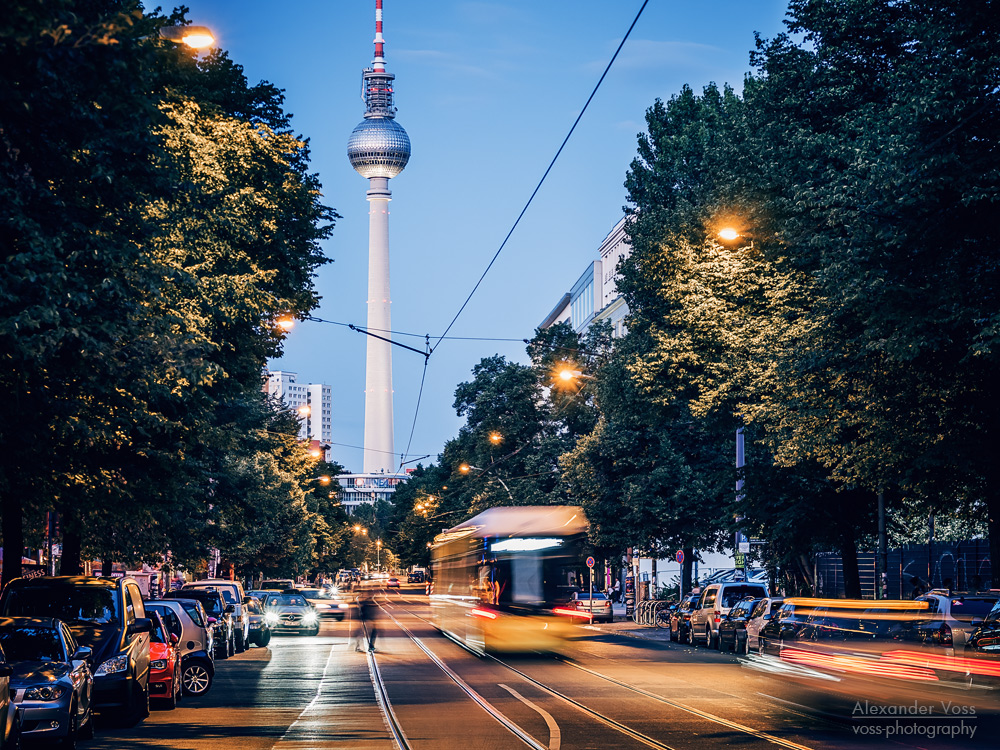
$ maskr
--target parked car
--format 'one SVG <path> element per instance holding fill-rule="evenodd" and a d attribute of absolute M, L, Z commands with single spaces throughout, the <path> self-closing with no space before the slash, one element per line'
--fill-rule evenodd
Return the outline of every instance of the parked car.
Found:
<path fill-rule="evenodd" d="M 138 723 L 149 714 L 149 651 L 152 623 L 146 616 L 139 584 L 132 578 L 100 578 L 76 576 L 13 579 L 6 587 L 0 600 L 0 615 L 8 617 L 50 617 L 61 620 L 67 625 L 78 644 L 92 649 L 92 664 L 98 665 L 94 672 L 93 709 L 120 721 Z"/>
<path fill-rule="evenodd" d="M 261 581 L 261 584 L 257 587 L 260 590 L 271 592 L 278 592 L 295 588 L 295 581 L 292 579 L 266 579 Z"/>
<path fill-rule="evenodd" d="M 912 622 L 912 630 L 908 635 L 908 640 L 915 640 L 923 643 L 963 649 L 974 631 L 982 624 L 1000 599 L 1000 592 L 969 593 L 940 591 L 936 590 L 923 596 L 917 597 L 916 601 L 927 601 L 928 609 Z"/>
<path fill-rule="evenodd" d="M 235 631 L 232 614 L 235 609 L 233 605 L 226 605 L 220 591 L 213 589 L 199 589 L 195 588 L 169 592 L 164 595 L 164 599 L 189 599 L 200 602 L 207 614 L 207 623 L 212 627 L 215 659 L 226 659 L 235 654 Z"/>
<path fill-rule="evenodd" d="M 595 592 L 591 594 L 583 592 L 574 593 L 573 605 L 576 609 L 584 612 L 591 613 L 594 621 L 612 622 L 614 618 L 611 601 L 606 595 L 600 592 Z"/>
<path fill-rule="evenodd" d="M 147 602 L 146 609 L 159 613 L 170 632 L 178 637 L 181 656 L 181 681 L 184 694 L 190 696 L 198 696 L 207 692 L 211 686 L 214 675 L 214 639 L 212 626 L 208 621 L 208 616 L 202 604 L 198 600 L 175 599 L 166 599 Z"/>
<path fill-rule="evenodd" d="M 300 593 L 283 592 L 268 595 L 264 605 L 266 621 L 273 633 L 293 633 L 316 636 L 320 629 L 319 617 L 316 611 Z"/>
<path fill-rule="evenodd" d="M 760 583 L 748 582 L 725 582 L 710 584 L 703 589 L 696 608 L 691 611 L 689 642 L 702 644 L 712 648 L 717 648 L 718 628 L 723 616 L 734 606 L 748 597 L 761 598 L 768 596 L 767 587 Z"/>
<path fill-rule="evenodd" d="M 251 596 L 246 606 L 250 622 L 250 645 L 262 647 L 266 647 L 270 641 L 271 635 L 270 627 L 267 622 L 263 606 L 260 599 Z"/>
<path fill-rule="evenodd" d="M 732 607 L 719 624 L 718 646 L 720 651 L 729 651 L 742 654 L 748 653 L 748 639 L 746 625 L 755 606 L 760 600 L 748 598 Z"/>
<path fill-rule="evenodd" d="M 1000 601 L 998 601 L 987 615 L 983 622 L 974 630 L 967 640 L 963 654 L 969 661 L 970 670 L 965 674 L 966 681 L 970 684 L 980 685 L 995 688 L 1000 687 L 1000 637 Z"/>
<path fill-rule="evenodd" d="M 59 740 L 65 747 L 73 747 L 77 739 L 91 739 L 94 734 L 94 719 L 92 711 L 93 677 L 88 663 L 91 648 L 79 646 L 65 624 L 53 618 L 14 617 L 0 619 L 0 647 L 14 671 L 9 677 L 9 687 L 20 715 L 20 732 L 23 739 L 50 741 Z"/>
<path fill-rule="evenodd" d="M 249 633 L 249 619 L 245 611 L 245 603 L 247 596 L 240 582 L 223 579 L 207 579 L 183 585 L 181 592 L 193 589 L 218 590 L 222 593 L 225 604 L 233 606 L 232 616 L 234 631 L 234 644 L 236 653 L 241 653 L 248 647 Z"/>
<path fill-rule="evenodd" d="M 692 593 L 683 597 L 675 609 L 671 611 L 669 623 L 670 635 L 670 640 L 687 643 L 691 643 L 690 616 L 700 597 L 700 593 Z"/>
<path fill-rule="evenodd" d="M 299 589 L 298 593 L 304 596 L 317 612 L 321 618 L 331 618 L 341 621 L 345 618 L 350 606 L 342 597 L 332 595 L 324 589 Z"/>
<path fill-rule="evenodd" d="M 745 627 L 747 638 L 746 651 L 758 651 L 758 635 L 765 625 L 780 608 L 784 601 L 784 597 L 766 597 L 758 601 L 746 623 Z"/>
<path fill-rule="evenodd" d="M 396 577 L 390 577 L 386 583 L 386 588 L 400 588 L 400 580 Z"/>
<path fill-rule="evenodd" d="M 13 674 L 13 667 L 7 662 L 2 650 L 0 648 L 0 750 L 18 750 L 21 746 L 21 725 L 19 712 L 13 698 L 12 688 L 10 686 L 10 679 Z"/>
<path fill-rule="evenodd" d="M 154 625 L 151 635 L 150 658 L 150 688 L 151 698 L 156 700 L 165 710 L 173 710 L 182 696 L 181 667 L 181 654 L 178 646 L 179 638 L 170 632 L 159 613 L 149 609 L 148 613 Z"/>

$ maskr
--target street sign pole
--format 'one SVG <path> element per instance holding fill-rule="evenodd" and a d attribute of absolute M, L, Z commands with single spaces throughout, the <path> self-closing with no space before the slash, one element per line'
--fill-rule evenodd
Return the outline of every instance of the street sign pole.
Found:
<path fill-rule="evenodd" d="M 589 556 L 586 561 L 586 563 L 589 569 L 589 623 L 593 625 L 593 569 L 596 562 L 593 556 Z"/>

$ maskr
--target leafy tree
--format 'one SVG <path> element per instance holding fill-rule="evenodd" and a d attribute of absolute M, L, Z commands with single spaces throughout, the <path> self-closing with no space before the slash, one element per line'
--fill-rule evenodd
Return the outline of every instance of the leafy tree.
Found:
<path fill-rule="evenodd" d="M 60 1 L 49 3 L 15 3 L 0 25 L 4 110 L 0 124 L 0 196 L 7 207 L 0 229 L 6 251 L 0 276 L 0 382 L 11 396 L 0 409 L 0 435 L 9 460 L 0 472 L 6 581 L 19 572 L 23 522 L 52 507 L 64 514 L 66 569 L 78 568 L 81 551 L 124 562 L 155 559 L 169 547 L 194 556 L 213 518 L 207 507 L 223 461 L 234 474 L 257 470 L 275 492 L 285 485 L 280 469 L 249 448 L 241 451 L 232 431 L 254 398 L 265 359 L 279 352 L 280 337 L 271 324 L 279 314 L 303 314 L 317 302 L 311 274 L 323 260 L 317 242 L 328 234 L 335 214 L 319 203 L 318 181 L 307 172 L 308 144 L 290 134 L 279 91 L 268 84 L 248 87 L 240 69 L 219 52 L 201 61 L 157 38 L 158 27 L 184 19 L 146 14 L 134 0 Z"/>

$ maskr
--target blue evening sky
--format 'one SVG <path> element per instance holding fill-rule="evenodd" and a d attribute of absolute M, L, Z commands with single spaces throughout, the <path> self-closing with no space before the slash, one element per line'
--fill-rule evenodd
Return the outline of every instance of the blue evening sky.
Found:
<path fill-rule="evenodd" d="M 511 227 L 641 5 L 641 0 L 384 0 L 387 69 L 395 75 L 397 118 L 411 136 L 412 156 L 405 171 L 391 182 L 390 251 L 394 330 L 437 337 L 445 329 Z M 769 38 L 782 31 L 787 0 L 651 0 L 598 94 L 506 248 L 449 335 L 526 339 L 597 254 L 598 246 L 622 214 L 625 197 L 623 183 L 647 109 L 656 98 L 669 99 L 686 83 L 698 91 L 711 81 L 741 89 L 756 31 Z M 186 0 L 193 23 L 211 26 L 220 44 L 245 70 L 251 84 L 263 79 L 283 88 L 296 131 L 311 139 L 313 169 L 320 175 L 326 203 L 343 215 L 324 251 L 334 262 L 322 268 L 316 283 L 323 300 L 314 315 L 328 320 L 365 325 L 367 288 L 367 182 L 351 168 L 346 156 L 347 137 L 361 120 L 360 75 L 373 58 L 374 0 L 301 0 L 295 3 L 254 0 Z M 340 326 L 303 322 L 290 333 L 282 356 L 270 368 L 298 372 L 300 382 L 323 382 L 333 385 L 333 456 L 350 470 L 359 471 L 363 439 L 365 336 Z M 446 340 L 431 357 L 409 458 L 438 453 L 462 424 L 452 408 L 455 387 L 481 358 L 497 353 L 526 362 L 522 343 Z M 395 441 L 397 454 L 407 449 L 424 358 L 394 347 Z M 422 338 L 396 337 L 421 349 Z"/>

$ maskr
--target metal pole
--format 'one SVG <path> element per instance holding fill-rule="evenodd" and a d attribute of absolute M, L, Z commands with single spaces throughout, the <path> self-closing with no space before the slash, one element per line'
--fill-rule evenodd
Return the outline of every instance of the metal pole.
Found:
<path fill-rule="evenodd" d="M 592 566 L 589 570 L 589 599 L 590 605 L 589 622 L 592 626 L 593 622 L 593 606 L 594 608 L 593 599 L 593 569 Z"/>
<path fill-rule="evenodd" d="M 878 505 L 878 551 L 876 571 L 876 584 L 875 599 L 882 599 L 887 597 L 887 544 L 885 518 L 885 508 L 884 493 L 880 490 L 877 495 Z"/>

